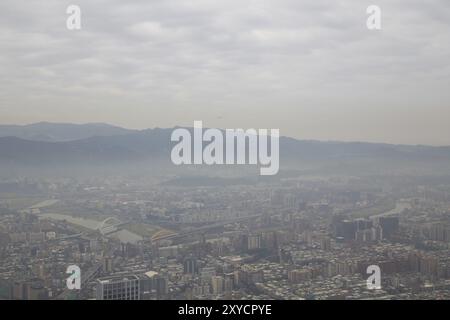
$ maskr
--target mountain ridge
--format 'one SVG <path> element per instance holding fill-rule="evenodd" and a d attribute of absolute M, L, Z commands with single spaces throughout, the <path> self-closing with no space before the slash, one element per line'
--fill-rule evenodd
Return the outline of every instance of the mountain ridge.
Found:
<path fill-rule="evenodd" d="M 0 137 L 15 136 L 26 140 L 51 142 L 72 141 L 95 136 L 106 136 L 128 134 L 137 131 L 137 130 L 128 129 L 104 123 L 87 123 L 83 124 L 63 123 L 39 122 L 23 125 L 0 125 Z"/>
<path fill-rule="evenodd" d="M 184 128 L 192 131 L 192 127 L 180 126 L 175 126 L 171 128 L 158 128 L 160 127 L 141 129 L 130 129 L 119 126 L 101 122 L 78 123 L 62 122 L 55 122 L 41 121 L 39 122 L 21 125 L 15 124 L 0 124 L 0 138 L 11 137 L 17 137 L 26 140 L 48 142 L 66 142 L 80 140 L 100 136 L 108 136 L 125 135 L 133 133 L 147 132 L 151 132 L 155 130 L 173 130 L 179 128 Z M 353 140 L 349 141 L 331 140 L 307 139 L 302 139 L 285 136 L 280 136 L 280 138 L 291 139 L 295 141 L 316 142 L 334 144 L 362 144 L 383 145 L 409 147 L 419 147 L 442 148 L 450 147 L 450 145 L 407 144 L 383 142 L 377 142 Z M 71 138 L 65 137 L 48 137 L 52 140 L 39 139 L 38 135 L 39 133 L 46 137 L 54 128 L 74 130 L 75 128 L 81 130 L 80 137 L 75 137 Z M 36 136 L 30 136 L 27 130 L 35 128 L 41 132 L 35 132 Z M 91 132 L 97 130 L 105 130 L 102 132 L 93 132 Z M 209 129 L 205 126 L 204 130 Z M 222 131 L 226 130 L 218 128 Z M 42 131 L 48 130 L 46 133 Z M 23 130 L 26 132 L 19 132 Z M 67 133 L 65 135 L 71 135 Z M 33 139 L 37 137 L 38 139 Z"/>
<path fill-rule="evenodd" d="M 129 131 L 121 131 L 116 135 L 96 135 L 69 141 L 42 141 L 30 140 L 14 136 L 0 137 L 0 163 L 3 164 L 36 166 L 41 165 L 68 165 L 80 163 L 92 164 L 133 163 L 144 161 L 148 159 L 162 159 L 170 163 L 170 150 L 175 143 L 170 141 L 170 135 L 174 128 L 159 128 L 139 130 L 121 129 Z M 346 161 L 347 162 L 375 160 L 383 162 L 398 162 L 410 163 L 414 162 L 441 163 L 450 162 L 450 146 L 441 147 L 418 145 L 398 145 L 382 143 L 303 140 L 287 137 L 280 137 L 280 159 L 286 163 L 326 161 L 330 163 Z M 185 128 L 191 131 L 193 128 Z"/>

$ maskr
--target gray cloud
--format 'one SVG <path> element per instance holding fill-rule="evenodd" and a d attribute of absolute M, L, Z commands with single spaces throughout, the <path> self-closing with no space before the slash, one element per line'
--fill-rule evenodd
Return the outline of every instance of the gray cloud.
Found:
<path fill-rule="evenodd" d="M 281 128 L 281 134 L 310 139 L 382 141 L 404 143 L 450 144 L 450 103 L 449 83 L 450 69 L 450 3 L 445 0 L 381 0 L 373 2 L 382 8 L 382 31 L 370 31 L 365 28 L 367 3 L 355 0 L 343 1 L 316 0 L 312 1 L 282 0 L 273 1 L 145 0 L 56 1 L 3 0 L 0 4 L 0 108 L 2 123 L 26 123 L 38 121 L 107 122 L 134 128 L 181 125 L 191 125 L 194 119 L 203 120 L 206 126 L 229 127 Z M 71 4 L 80 5 L 82 12 L 82 31 L 66 30 L 66 7 Z"/>

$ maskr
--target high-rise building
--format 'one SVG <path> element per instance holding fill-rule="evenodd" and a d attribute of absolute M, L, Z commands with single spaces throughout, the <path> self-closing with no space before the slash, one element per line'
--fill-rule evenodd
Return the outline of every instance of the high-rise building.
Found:
<path fill-rule="evenodd" d="M 129 275 L 125 276 L 119 276 L 103 278 L 97 280 L 97 284 L 96 291 L 97 300 L 140 300 L 140 279 L 135 275 Z"/>
<path fill-rule="evenodd" d="M 157 299 L 164 299 L 168 293 L 168 282 L 166 277 L 157 272 L 153 271 L 149 271 L 140 276 L 140 290 L 142 294 L 145 294 L 145 297 L 151 296 Z"/>
<path fill-rule="evenodd" d="M 13 289 L 13 293 L 12 295 L 13 299 L 24 300 L 42 300 L 48 298 L 48 290 L 44 286 L 43 280 L 38 279 L 32 279 L 24 281 L 18 281 L 14 283 Z"/>
<path fill-rule="evenodd" d="M 233 290 L 234 284 L 234 276 L 232 273 L 230 274 L 225 275 L 224 282 L 224 291 L 227 292 L 231 292 Z"/>
<path fill-rule="evenodd" d="M 102 269 L 104 273 L 110 273 L 114 270 L 113 263 L 113 258 L 111 257 L 104 257 L 102 261 Z"/>
<path fill-rule="evenodd" d="M 219 294 L 223 293 L 224 289 L 224 278 L 221 276 L 214 276 L 211 278 L 211 282 L 212 290 L 213 294 Z"/>
<path fill-rule="evenodd" d="M 336 231 L 336 235 L 337 237 L 341 237 L 345 240 L 354 240 L 355 238 L 355 234 L 357 230 L 358 226 L 356 221 L 346 220 L 341 221 L 337 222 Z"/>
<path fill-rule="evenodd" d="M 198 272 L 197 261 L 194 257 L 186 257 L 183 263 L 184 271 L 185 274 L 195 274 Z"/>
<path fill-rule="evenodd" d="M 249 250 L 260 249 L 261 247 L 261 235 L 257 234 L 258 235 L 248 235 L 247 240 L 247 249 Z"/>
<path fill-rule="evenodd" d="M 383 238 L 383 231 L 380 225 L 371 228 L 372 234 L 372 240 L 382 240 Z"/>
<path fill-rule="evenodd" d="M 399 229 L 399 218 L 394 216 L 395 217 L 390 216 L 388 217 L 380 217 L 379 220 L 379 225 L 381 226 L 383 233 L 383 237 L 389 238 L 391 236 L 396 233 Z"/>
<path fill-rule="evenodd" d="M 372 228 L 373 224 L 374 223 L 370 220 L 366 219 L 358 219 L 356 220 L 357 230 L 364 230 Z"/>
<path fill-rule="evenodd" d="M 331 250 L 332 247 L 331 243 L 331 239 L 328 237 L 326 236 L 322 236 L 320 240 L 321 249 L 324 250 Z"/>

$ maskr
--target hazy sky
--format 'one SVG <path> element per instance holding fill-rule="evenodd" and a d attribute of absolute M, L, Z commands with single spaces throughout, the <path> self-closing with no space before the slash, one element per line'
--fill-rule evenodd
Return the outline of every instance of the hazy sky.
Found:
<path fill-rule="evenodd" d="M 106 122 L 130 128 L 169 127 L 176 125 L 193 125 L 193 120 L 203 120 L 204 126 L 227 128 L 280 128 L 280 134 L 304 139 L 372 141 L 417 144 L 450 144 L 450 0 L 444 0 L 309 0 L 254 0 L 126 0 L 0 0 L 0 124 L 21 124 L 41 121 L 76 122 Z M 366 28 L 366 8 L 373 3 L 382 8 L 382 31 L 371 31 Z M 66 28 L 66 8 L 71 4 L 80 5 L 82 12 L 82 30 L 71 31 Z"/>

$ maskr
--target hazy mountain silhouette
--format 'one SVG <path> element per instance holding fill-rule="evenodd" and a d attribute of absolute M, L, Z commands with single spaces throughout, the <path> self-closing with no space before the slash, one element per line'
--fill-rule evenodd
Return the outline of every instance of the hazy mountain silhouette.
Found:
<path fill-rule="evenodd" d="M 100 124 L 90 125 L 72 125 L 56 124 L 53 128 L 58 128 L 59 139 L 67 139 L 81 133 L 76 130 L 80 128 L 91 128 L 91 132 L 85 131 L 84 135 L 95 132 L 95 136 L 72 141 L 57 142 L 37 141 L 26 140 L 19 137 L 0 137 L 0 164 L 35 166 L 48 165 L 58 165 L 63 166 L 81 164 L 131 164 L 154 159 L 159 159 L 170 164 L 170 152 L 173 144 L 169 139 L 173 129 L 151 129 L 139 131 L 129 130 Z M 339 165 L 361 163 L 368 166 L 372 163 L 388 164 L 393 163 L 404 166 L 414 163 L 425 163 L 432 167 L 436 164 L 450 164 L 450 147 L 415 146 L 357 142 L 329 142 L 298 140 L 286 137 L 280 137 L 280 159 L 281 165 L 286 164 L 294 165 L 301 162 L 325 162 L 331 165 Z M 98 136 L 99 131 L 104 135 L 109 131 L 121 133 L 119 135 Z M 37 127 L 42 127 L 52 128 L 51 124 L 38 124 Z"/>
<path fill-rule="evenodd" d="M 28 140 L 54 142 L 79 140 L 95 136 L 108 136 L 128 134 L 136 131 L 130 130 L 108 124 L 100 123 L 77 124 L 65 123 L 58 123 L 41 122 L 27 125 L 0 125 L 0 137 L 5 137 L 12 136 Z"/>

